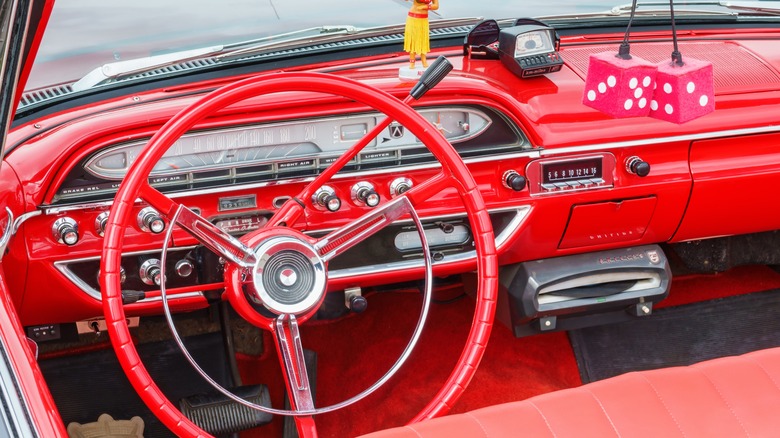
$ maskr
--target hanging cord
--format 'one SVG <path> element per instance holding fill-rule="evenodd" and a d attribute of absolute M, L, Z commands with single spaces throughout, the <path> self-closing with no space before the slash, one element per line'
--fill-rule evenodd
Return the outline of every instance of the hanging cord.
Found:
<path fill-rule="evenodd" d="M 632 58 L 630 54 L 630 49 L 629 38 L 631 26 L 634 18 L 637 6 L 637 0 L 633 0 L 629 20 L 624 37 L 623 41 L 619 47 L 618 53 L 616 56 L 619 58 L 627 60 Z"/>
<path fill-rule="evenodd" d="M 673 51 L 671 55 L 672 63 L 677 66 L 683 66 L 684 64 L 681 53 L 678 48 L 678 43 L 675 24 L 673 0 L 670 0 L 670 14 L 672 29 L 673 47 Z"/>

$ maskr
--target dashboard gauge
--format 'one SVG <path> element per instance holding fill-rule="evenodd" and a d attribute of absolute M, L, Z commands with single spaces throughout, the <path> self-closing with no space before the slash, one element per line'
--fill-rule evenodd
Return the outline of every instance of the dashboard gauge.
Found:
<path fill-rule="evenodd" d="M 333 117 L 196 132 L 187 134 L 174 143 L 152 170 L 151 177 L 157 181 L 180 182 L 183 178 L 162 178 L 178 175 L 195 175 L 222 169 L 236 169 L 235 173 L 242 174 L 243 170 L 255 168 L 260 172 L 284 172 L 304 168 L 322 168 L 339 156 L 377 124 L 380 114 L 368 114 Z M 424 109 L 419 112 L 428 120 L 452 143 L 462 142 L 474 137 L 487 129 L 491 122 L 487 115 L 475 108 L 457 108 Z M 91 157 L 85 164 L 85 170 L 92 175 L 109 180 L 121 180 L 146 145 L 146 141 L 139 141 L 106 149 Z M 392 124 L 366 146 L 361 157 L 371 161 L 384 156 L 376 150 L 392 147 L 398 150 L 420 146 L 420 142 L 411 133 L 398 124 Z M 215 178 L 224 174 L 214 174 Z"/>

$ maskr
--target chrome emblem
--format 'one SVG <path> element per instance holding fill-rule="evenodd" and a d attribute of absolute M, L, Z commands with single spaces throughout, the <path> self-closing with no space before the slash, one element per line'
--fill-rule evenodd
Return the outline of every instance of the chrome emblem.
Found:
<path fill-rule="evenodd" d="M 281 270 L 279 274 L 279 280 L 281 284 L 288 287 L 292 286 L 296 283 L 297 279 L 297 275 L 296 271 L 290 268 L 286 268 Z"/>
<path fill-rule="evenodd" d="M 658 253 L 654 250 L 650 251 L 648 251 L 648 256 L 651 263 L 656 264 L 660 263 L 660 257 Z"/>

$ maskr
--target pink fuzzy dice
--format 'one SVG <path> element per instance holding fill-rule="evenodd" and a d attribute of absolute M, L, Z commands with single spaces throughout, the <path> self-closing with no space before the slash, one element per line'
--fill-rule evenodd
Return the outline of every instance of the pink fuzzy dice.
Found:
<path fill-rule="evenodd" d="M 651 100 L 655 82 L 657 66 L 635 56 L 627 60 L 616 57 L 615 52 L 604 52 L 591 55 L 589 61 L 589 66 L 582 101 L 584 105 L 591 107 L 617 118 L 645 116 L 649 114 Z"/>
<path fill-rule="evenodd" d="M 688 58 L 684 58 L 684 65 L 678 66 L 669 61 L 658 64 L 658 72 L 656 78 L 657 87 L 652 97 L 650 116 L 659 119 L 680 124 L 702 116 L 715 110 L 714 95 L 713 66 L 710 62 Z"/>

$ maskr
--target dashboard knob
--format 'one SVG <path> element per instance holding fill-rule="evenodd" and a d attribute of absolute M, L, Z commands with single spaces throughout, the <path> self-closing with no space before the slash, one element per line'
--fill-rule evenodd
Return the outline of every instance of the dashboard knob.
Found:
<path fill-rule="evenodd" d="M 108 212 L 104 211 L 97 216 L 95 220 L 95 230 L 96 234 L 102 237 L 104 236 L 108 218 Z"/>
<path fill-rule="evenodd" d="M 175 266 L 175 270 L 179 277 L 184 278 L 189 277 L 193 273 L 195 268 L 193 264 L 190 260 L 186 259 L 182 259 L 177 262 Z"/>
<path fill-rule="evenodd" d="M 334 189 L 329 186 L 322 186 L 316 191 L 312 197 L 312 201 L 315 207 L 332 212 L 338 211 L 341 206 L 341 200 L 336 194 Z"/>
<path fill-rule="evenodd" d="M 147 260 L 143 262 L 139 270 L 139 277 L 145 284 L 149 285 L 153 285 L 160 286 L 162 282 L 162 277 L 160 261 L 161 260 L 153 258 Z"/>
<path fill-rule="evenodd" d="M 650 172 L 651 168 L 650 164 L 644 161 L 640 158 L 636 156 L 632 156 L 626 160 L 626 168 L 628 172 L 636 175 L 640 177 L 646 177 Z"/>
<path fill-rule="evenodd" d="M 153 207 L 146 207 L 140 211 L 137 217 L 137 221 L 139 228 L 143 231 L 158 234 L 165 230 L 165 222 L 159 213 Z"/>
<path fill-rule="evenodd" d="M 413 182 L 408 178 L 404 177 L 400 177 L 395 179 L 390 183 L 389 190 L 391 197 L 396 197 L 402 194 L 407 191 L 413 187 Z"/>
<path fill-rule="evenodd" d="M 353 186 L 351 192 L 353 202 L 358 206 L 365 205 L 369 207 L 375 207 L 379 204 L 381 199 L 379 194 L 376 191 L 373 185 L 367 182 L 359 182 Z"/>
<path fill-rule="evenodd" d="M 350 311 L 357 313 L 363 313 L 367 308 L 367 299 L 360 295 L 355 295 L 350 297 L 348 302 Z"/>
<path fill-rule="evenodd" d="M 52 231 L 54 239 L 59 243 L 63 243 L 69 246 L 75 245 L 79 241 L 78 226 L 75 220 L 69 217 L 63 217 L 56 220 L 52 226 Z"/>
<path fill-rule="evenodd" d="M 526 185 L 527 181 L 525 177 L 521 175 L 515 170 L 510 170 L 505 172 L 503 176 L 503 182 L 506 187 L 511 189 L 515 191 L 520 191 L 524 189 Z"/>

